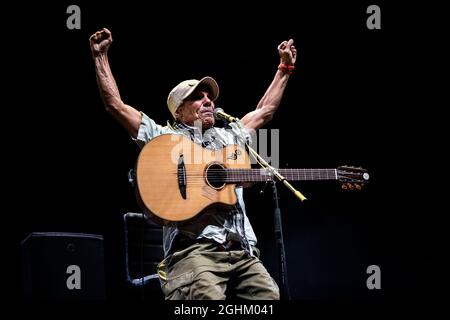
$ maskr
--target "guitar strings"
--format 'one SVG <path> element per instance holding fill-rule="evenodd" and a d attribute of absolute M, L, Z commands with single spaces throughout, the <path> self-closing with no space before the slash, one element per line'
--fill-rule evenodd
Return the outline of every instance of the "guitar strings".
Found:
<path fill-rule="evenodd" d="M 199 185 L 204 185 L 206 180 L 212 183 L 232 183 L 234 184 L 248 182 L 261 182 L 273 180 L 273 176 L 268 169 L 240 168 L 223 168 L 217 169 L 211 168 L 206 171 L 191 172 L 177 178 L 181 180 L 185 177 L 187 181 L 185 183 L 192 186 Z M 338 180 L 343 175 L 349 174 L 338 169 L 330 168 L 308 168 L 304 169 L 285 168 L 277 170 L 283 175 L 288 175 L 287 179 L 290 180 L 302 181 L 319 180 Z M 354 181 L 358 181 L 358 178 L 347 176 L 346 178 Z M 361 173 L 351 173 L 357 176 L 361 175 Z M 178 172 L 172 172 L 173 175 L 178 175 Z"/>
<path fill-rule="evenodd" d="M 231 183 L 250 182 L 261 182 L 268 181 L 272 180 L 273 175 L 263 175 L 255 173 L 243 175 L 230 175 L 216 174 L 212 173 L 206 176 L 202 171 L 198 173 L 190 173 L 185 175 L 186 180 L 186 184 L 191 185 L 203 185 L 206 179 L 209 182 Z M 333 174 L 326 174 L 318 176 L 309 173 L 303 174 L 297 174 L 294 176 L 290 176 L 286 178 L 293 180 L 298 179 L 306 181 L 311 180 L 336 180 L 336 176 L 333 169 Z M 177 175 L 176 171 L 171 173 L 174 175 Z M 184 178 L 180 175 L 179 179 L 181 180 Z M 219 169 L 218 171 L 224 172 Z"/>

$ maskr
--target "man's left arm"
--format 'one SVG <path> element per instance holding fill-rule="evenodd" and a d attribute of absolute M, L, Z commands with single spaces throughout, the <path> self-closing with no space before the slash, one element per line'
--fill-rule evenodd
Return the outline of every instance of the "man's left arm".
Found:
<path fill-rule="evenodd" d="M 259 129 L 272 119 L 273 115 L 277 109 L 279 105 L 290 75 L 296 62 L 297 52 L 293 44 L 295 42 L 291 39 L 288 41 L 284 41 L 278 46 L 278 50 L 280 57 L 280 66 L 277 71 L 273 80 L 264 95 L 259 102 L 255 110 L 251 111 L 243 117 L 241 121 L 245 128 L 252 130 Z"/>

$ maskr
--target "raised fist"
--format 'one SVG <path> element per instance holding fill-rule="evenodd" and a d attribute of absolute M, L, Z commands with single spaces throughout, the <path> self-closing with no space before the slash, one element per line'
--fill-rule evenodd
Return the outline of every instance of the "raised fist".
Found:
<path fill-rule="evenodd" d="M 112 42 L 112 37 L 111 33 L 108 29 L 104 28 L 100 31 L 95 32 L 95 33 L 89 38 L 91 50 L 93 55 L 97 56 L 104 53 L 106 54 Z"/>
<path fill-rule="evenodd" d="M 291 39 L 288 41 L 283 41 L 278 47 L 278 51 L 280 56 L 281 62 L 287 65 L 294 65 L 296 61 L 297 55 L 297 51 L 294 45 L 294 41 L 295 40 Z"/>

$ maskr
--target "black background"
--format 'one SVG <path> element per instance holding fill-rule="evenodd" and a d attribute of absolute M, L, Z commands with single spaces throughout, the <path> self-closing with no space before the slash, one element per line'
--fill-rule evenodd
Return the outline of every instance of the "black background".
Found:
<path fill-rule="evenodd" d="M 98 92 L 88 39 L 92 33 L 106 26 L 112 31 L 114 41 L 110 50 L 110 63 L 124 101 L 151 116 L 157 123 L 164 124 L 170 117 L 165 102 L 169 90 L 180 81 L 210 75 L 218 81 L 221 93 L 216 105 L 239 118 L 254 108 L 275 74 L 279 59 L 276 47 L 281 41 L 293 38 L 300 54 L 276 117 L 264 128 L 280 130 L 280 167 L 300 168 L 331 167 L 347 164 L 367 168 L 371 175 L 371 183 L 361 192 L 342 192 L 336 183 L 315 182 L 293 183 L 310 200 L 301 203 L 283 187 L 279 186 L 291 293 L 293 299 L 360 299 L 367 300 L 448 298 L 448 253 L 444 245 L 447 241 L 444 210 L 437 209 L 436 186 L 419 181 L 434 167 L 417 165 L 429 154 L 430 144 L 424 133 L 442 129 L 428 120 L 434 107 L 432 95 L 424 102 L 424 89 L 431 79 L 427 74 L 435 70 L 437 56 L 430 55 L 426 46 L 432 42 L 416 14 L 430 14 L 420 6 L 393 6 L 380 2 L 382 30 L 366 29 L 366 7 L 372 3 L 346 4 L 327 4 L 278 3 L 246 5 L 242 2 L 212 3 L 146 3 L 128 1 L 117 4 L 66 1 L 56 4 L 17 5 L 3 13 L 14 17 L 6 29 L 4 57 L 7 87 L 4 124 L 7 148 L 5 174 L 7 208 L 4 229 L 7 252 L 7 292 L 15 300 L 22 300 L 20 257 L 20 241 L 32 231 L 65 231 L 104 234 L 109 301 L 128 299 L 124 273 L 122 213 L 139 210 L 127 179 L 127 171 L 134 166 L 139 150 L 127 134 L 104 109 Z M 256 186 L 246 192 L 247 210 L 258 238 L 264 263 L 274 277 L 276 270 L 272 217 L 273 200 L 269 189 L 260 196 L 261 186 Z M 81 7 L 81 30 L 68 30 L 66 9 L 72 3 Z M 381 290 L 368 290 L 366 268 L 373 263 L 381 268 Z M 433 129 L 423 129 L 429 123 Z"/>

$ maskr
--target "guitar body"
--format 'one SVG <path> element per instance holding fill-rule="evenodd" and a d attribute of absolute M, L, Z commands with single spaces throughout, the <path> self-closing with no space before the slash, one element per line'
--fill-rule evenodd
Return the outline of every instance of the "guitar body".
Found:
<path fill-rule="evenodd" d="M 235 190 L 237 183 L 246 183 L 272 180 L 271 173 L 264 169 L 251 169 L 250 159 L 245 149 L 237 145 L 229 145 L 220 150 L 208 150 L 194 143 L 183 135 L 175 134 L 165 134 L 157 137 L 148 142 L 141 151 L 136 166 L 136 191 L 138 200 L 144 212 L 155 222 L 165 225 L 176 225 L 191 220 L 211 206 L 220 205 L 229 207 L 235 205 L 237 201 Z M 339 180 L 344 190 L 358 190 L 369 181 L 369 175 L 365 169 L 346 166 L 341 166 L 337 168 L 319 169 L 277 169 L 278 173 L 282 175 L 284 181 Z"/>
<path fill-rule="evenodd" d="M 237 200 L 235 190 L 236 184 L 222 183 L 222 168 L 236 169 L 241 168 L 250 168 L 250 160 L 246 151 L 238 145 L 230 145 L 220 150 L 208 150 L 201 147 L 182 135 L 164 134 L 153 139 L 144 146 L 138 158 L 136 170 L 137 197 L 144 211 L 156 222 L 167 225 L 180 223 L 193 218 L 210 206 L 218 204 L 229 206 L 236 204 Z"/>

